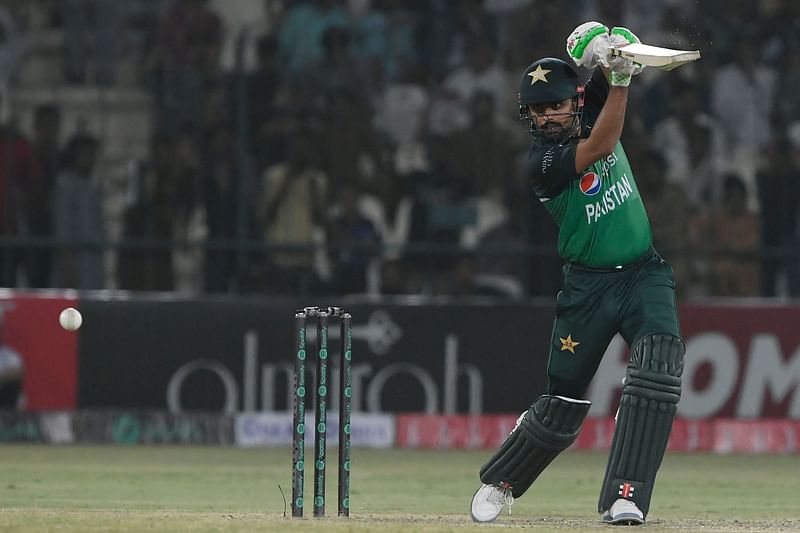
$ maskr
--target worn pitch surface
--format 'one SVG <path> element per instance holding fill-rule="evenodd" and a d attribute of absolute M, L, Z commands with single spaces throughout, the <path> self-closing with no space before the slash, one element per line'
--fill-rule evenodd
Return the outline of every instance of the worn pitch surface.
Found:
<path fill-rule="evenodd" d="M 284 503 L 278 484 L 289 499 L 291 461 L 289 448 L 247 449 L 209 447 L 37 446 L 0 444 L 0 532 L 57 531 L 61 532 L 122 531 L 138 532 L 209 531 L 314 531 L 347 532 L 449 531 L 515 529 L 550 531 L 593 531 L 610 528 L 600 522 L 595 506 L 605 463 L 605 454 L 576 452 L 563 453 L 513 507 L 513 516 L 503 515 L 493 524 L 473 524 L 468 515 L 468 504 L 477 484 L 477 471 L 489 451 L 353 450 L 352 515 L 348 520 L 336 517 L 336 454 L 329 450 L 327 519 L 313 519 L 309 508 L 304 519 L 284 518 Z M 671 454 L 665 457 L 646 530 L 719 532 L 800 531 L 800 456 L 730 456 Z M 310 502 L 311 476 L 306 480 L 306 499 Z"/>

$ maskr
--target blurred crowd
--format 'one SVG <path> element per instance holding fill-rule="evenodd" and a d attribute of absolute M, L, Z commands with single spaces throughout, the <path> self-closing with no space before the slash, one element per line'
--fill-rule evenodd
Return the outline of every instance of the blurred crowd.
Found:
<path fill-rule="evenodd" d="M 181 287 L 180 273 L 193 272 L 201 292 L 289 294 L 352 293 L 522 297 L 554 294 L 560 283 L 560 262 L 555 253 L 556 227 L 531 193 L 523 172 L 529 137 L 517 114 L 516 93 L 520 74 L 530 62 L 545 55 L 565 58 L 564 39 L 574 26 L 589 19 L 628 27 L 649 44 L 701 51 L 703 60 L 670 72 L 648 69 L 634 80 L 623 141 L 652 221 L 656 246 L 674 266 L 680 298 L 799 296 L 800 130 L 800 3 L 790 0 L 537 1 L 533 0 L 38 0 L 48 27 L 63 33 L 64 84 L 115 90 L 115 62 L 131 41 L 122 37 L 133 31 L 140 86 L 150 94 L 153 125 L 149 158 L 131 162 L 120 238 L 111 249 L 103 208 L 105 189 L 97 164 L 104 139 L 91 131 L 60 132 L 58 105 L 45 102 L 36 108 L 30 136 L 14 127 L 13 110 L 5 109 L 0 144 L 0 285 L 173 291 Z M 14 89 L 14 69 L 26 59 L 26 12 L 8 0 L 0 3 L 0 81 L 5 91 Z M 108 253 L 117 267 L 108 275 Z"/>

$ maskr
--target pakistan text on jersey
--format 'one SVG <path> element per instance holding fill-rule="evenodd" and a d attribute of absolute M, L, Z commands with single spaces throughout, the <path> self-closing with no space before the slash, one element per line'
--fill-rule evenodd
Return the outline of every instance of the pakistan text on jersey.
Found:
<path fill-rule="evenodd" d="M 623 174 L 621 178 L 607 189 L 601 197 L 600 201 L 588 203 L 585 206 L 587 218 L 587 222 L 590 226 L 593 222 L 597 222 L 603 216 L 614 210 L 623 203 L 632 195 L 633 190 L 626 174 Z"/>

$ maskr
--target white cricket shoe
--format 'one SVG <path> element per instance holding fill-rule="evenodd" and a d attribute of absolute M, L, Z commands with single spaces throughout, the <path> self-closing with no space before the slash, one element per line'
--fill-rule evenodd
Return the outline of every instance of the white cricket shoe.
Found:
<path fill-rule="evenodd" d="M 502 512 L 504 505 L 507 505 L 509 514 L 511 514 L 511 510 L 514 500 L 511 489 L 498 485 L 482 484 L 472 498 L 470 513 L 474 522 L 493 522 Z"/>
<path fill-rule="evenodd" d="M 640 525 L 644 523 L 644 517 L 642 512 L 633 501 L 620 498 L 615 501 L 608 510 L 604 513 L 602 518 L 603 522 L 615 525 Z"/>

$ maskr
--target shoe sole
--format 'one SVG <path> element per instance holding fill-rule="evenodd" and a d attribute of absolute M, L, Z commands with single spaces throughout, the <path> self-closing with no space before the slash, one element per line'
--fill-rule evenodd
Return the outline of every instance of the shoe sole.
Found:
<path fill-rule="evenodd" d="M 482 520 L 478 519 L 470 510 L 470 515 L 473 522 L 478 523 L 491 523 L 496 521 L 497 517 L 493 518 L 489 520 Z"/>
<path fill-rule="evenodd" d="M 489 523 L 494 522 L 497 518 L 502 512 L 502 508 L 494 517 L 488 520 L 481 520 L 476 517 L 473 513 L 472 508 L 472 502 L 474 501 L 475 497 L 480 490 L 480 486 L 473 495 L 470 505 L 470 515 L 473 521 L 477 523 Z"/>
<path fill-rule="evenodd" d="M 634 514 L 622 514 L 612 519 L 612 518 L 603 516 L 603 521 L 608 524 L 613 525 L 625 525 L 629 526 L 634 525 L 640 525 L 644 524 L 644 520 L 636 515 Z"/>

